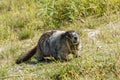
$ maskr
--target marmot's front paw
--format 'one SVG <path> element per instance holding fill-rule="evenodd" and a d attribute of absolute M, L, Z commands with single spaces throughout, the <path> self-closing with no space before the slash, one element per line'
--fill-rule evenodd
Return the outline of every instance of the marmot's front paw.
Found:
<path fill-rule="evenodd" d="M 67 60 L 69 61 L 73 59 L 73 54 L 69 54 Z"/>

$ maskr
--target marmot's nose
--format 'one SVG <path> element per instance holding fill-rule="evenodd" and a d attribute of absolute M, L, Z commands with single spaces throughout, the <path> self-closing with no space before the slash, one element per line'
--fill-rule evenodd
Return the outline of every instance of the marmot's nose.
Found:
<path fill-rule="evenodd" d="M 75 40 L 77 40 L 77 37 L 74 37 Z"/>

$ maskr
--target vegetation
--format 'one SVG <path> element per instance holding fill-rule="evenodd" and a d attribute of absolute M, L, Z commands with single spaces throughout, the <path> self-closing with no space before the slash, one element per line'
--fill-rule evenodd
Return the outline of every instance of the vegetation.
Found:
<path fill-rule="evenodd" d="M 120 0 L 0 0 L 0 80 L 4 79 L 11 80 L 15 80 L 19 79 L 24 80 L 80 80 L 119 80 L 120 78 L 120 26 L 119 28 L 120 22 Z M 37 64 L 33 63 L 36 61 L 33 57 L 30 62 L 24 63 L 19 65 L 15 64 L 15 60 L 22 54 L 33 46 L 36 45 L 39 38 L 42 33 L 47 30 L 52 30 L 50 29 L 68 30 L 72 29 L 76 30 L 80 34 L 82 45 L 83 46 L 81 50 L 81 57 L 79 58 L 75 58 L 71 61 L 67 62 L 54 61 L 48 62 L 41 62 Z"/>

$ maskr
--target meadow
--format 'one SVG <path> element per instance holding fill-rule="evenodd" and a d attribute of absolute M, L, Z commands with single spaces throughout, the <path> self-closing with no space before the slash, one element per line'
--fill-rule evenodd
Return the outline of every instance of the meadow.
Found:
<path fill-rule="evenodd" d="M 120 80 L 120 0 L 0 0 L 0 80 Z M 37 42 L 40 37 L 42 33 L 48 30 L 54 30 L 52 29 L 63 30 L 75 30 L 79 33 L 81 40 L 82 47 L 81 52 L 81 57 L 79 58 L 73 58 L 73 60 L 65 62 L 58 61 L 42 62 L 35 64 L 36 59 L 33 57 L 30 61 L 23 63 L 19 65 L 15 63 L 16 59 L 25 52 L 37 44 Z"/>

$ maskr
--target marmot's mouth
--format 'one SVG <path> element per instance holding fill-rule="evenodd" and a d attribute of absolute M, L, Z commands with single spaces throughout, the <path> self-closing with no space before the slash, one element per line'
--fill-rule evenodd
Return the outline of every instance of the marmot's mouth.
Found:
<path fill-rule="evenodd" d="M 78 41 L 74 41 L 73 44 L 79 44 L 79 42 Z"/>

